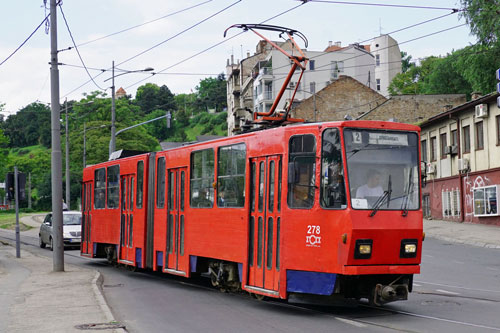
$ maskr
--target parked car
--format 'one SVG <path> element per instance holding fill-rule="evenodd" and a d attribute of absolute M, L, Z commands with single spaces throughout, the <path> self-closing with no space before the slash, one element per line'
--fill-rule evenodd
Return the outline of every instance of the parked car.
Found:
<path fill-rule="evenodd" d="M 79 247 L 81 243 L 81 226 L 82 216 L 81 212 L 75 211 L 63 211 L 63 236 L 64 246 Z M 52 219 L 52 213 L 48 213 L 40 227 L 39 236 L 39 244 L 42 249 L 49 245 L 51 250 L 53 250 L 53 239 L 52 232 L 53 234 Z"/>

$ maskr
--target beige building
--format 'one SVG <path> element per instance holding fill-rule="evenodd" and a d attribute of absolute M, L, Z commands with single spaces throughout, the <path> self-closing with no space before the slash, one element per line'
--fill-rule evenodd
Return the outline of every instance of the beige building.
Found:
<path fill-rule="evenodd" d="M 496 101 L 498 94 L 494 93 L 484 96 L 473 96 L 473 100 L 441 113 L 422 123 L 421 144 L 423 170 L 427 177 L 427 185 L 423 190 L 423 200 L 424 214 L 436 218 L 500 225 L 500 215 L 497 207 L 497 203 L 500 187 L 500 110 L 497 106 Z"/>

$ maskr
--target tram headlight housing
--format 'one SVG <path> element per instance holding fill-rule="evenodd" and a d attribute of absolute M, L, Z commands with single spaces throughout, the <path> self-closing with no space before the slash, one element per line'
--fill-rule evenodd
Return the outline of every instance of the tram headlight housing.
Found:
<path fill-rule="evenodd" d="M 400 253 L 400 257 L 403 258 L 415 258 L 417 254 L 418 246 L 418 240 L 416 239 L 403 239 L 401 242 Z"/>
<path fill-rule="evenodd" d="M 354 258 L 357 259 L 367 259 L 371 258 L 373 244 L 373 240 L 369 239 L 357 239 L 355 243 L 355 249 Z"/>

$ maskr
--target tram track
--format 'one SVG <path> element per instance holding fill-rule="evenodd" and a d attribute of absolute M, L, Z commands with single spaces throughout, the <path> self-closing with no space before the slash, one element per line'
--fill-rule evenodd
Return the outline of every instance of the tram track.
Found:
<path fill-rule="evenodd" d="M 391 315 L 399 315 L 452 324 L 473 329 L 477 329 L 500 332 L 500 327 L 491 326 L 470 322 L 457 320 L 436 316 L 427 315 L 414 312 L 399 310 L 392 308 L 382 307 L 378 307 L 367 304 L 359 303 L 358 307 L 371 310 L 377 313 L 350 315 L 340 315 L 332 312 L 332 308 L 327 308 L 311 305 L 294 304 L 279 300 L 270 299 L 263 302 L 277 306 L 308 312 L 315 314 L 327 315 L 340 322 L 360 328 L 376 327 L 398 332 L 421 332 L 421 330 L 414 330 L 400 327 L 390 324 L 377 323 L 369 320 L 368 318 L 380 318 L 385 313 Z M 157 274 L 141 271 L 141 274 L 147 274 L 161 279 L 168 278 L 169 281 L 180 284 L 215 292 L 220 292 L 216 289 L 203 283 L 201 279 L 193 280 L 187 280 L 163 274 Z M 459 299 L 467 299 L 499 303 L 500 301 L 491 299 L 431 292 L 423 292 L 415 291 L 416 294 L 426 295 Z M 454 288 L 472 291 L 492 292 L 499 293 L 499 291 L 478 289 L 420 281 L 420 283 L 445 287 Z M 38 237 L 24 236 L 21 237 L 21 244 L 27 246 L 38 248 Z M 6 241 L 10 246 L 15 246 L 15 234 L 0 233 L 0 240 Z M 258 302 L 247 293 L 242 292 L 240 293 L 233 293 L 234 296 L 245 298 L 249 301 Z M 65 256 L 81 259 L 86 259 L 78 255 L 65 252 Z M 93 263 L 103 267 L 109 267 L 109 263 L 93 261 Z"/>

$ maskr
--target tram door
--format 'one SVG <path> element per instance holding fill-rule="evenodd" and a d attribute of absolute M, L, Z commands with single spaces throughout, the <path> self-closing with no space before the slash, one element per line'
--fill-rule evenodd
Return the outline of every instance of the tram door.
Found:
<path fill-rule="evenodd" d="M 134 199 L 134 195 L 133 191 L 134 187 L 134 179 L 133 175 L 122 175 L 121 178 L 121 209 L 120 250 L 120 260 L 130 263 L 133 263 L 134 259 L 133 238 L 133 219 Z"/>
<path fill-rule="evenodd" d="M 187 168 L 168 169 L 168 195 L 167 207 L 168 211 L 167 218 L 167 236 L 166 263 L 165 267 L 169 270 L 177 272 L 186 272 L 187 261 L 184 257 L 185 227 L 185 204 L 187 173 Z"/>
<path fill-rule="evenodd" d="M 250 199 L 251 203 L 249 226 L 249 249 L 248 260 L 249 267 L 248 285 L 274 291 L 278 291 L 279 273 L 279 249 L 281 214 L 281 197 L 282 159 L 281 154 L 251 159 L 251 195 Z"/>
<path fill-rule="evenodd" d="M 81 254 L 90 254 L 91 241 L 90 237 L 91 233 L 91 220 L 92 196 L 91 198 L 92 190 L 92 182 L 87 182 L 83 184 L 82 191 L 82 218 L 81 241 Z"/>

